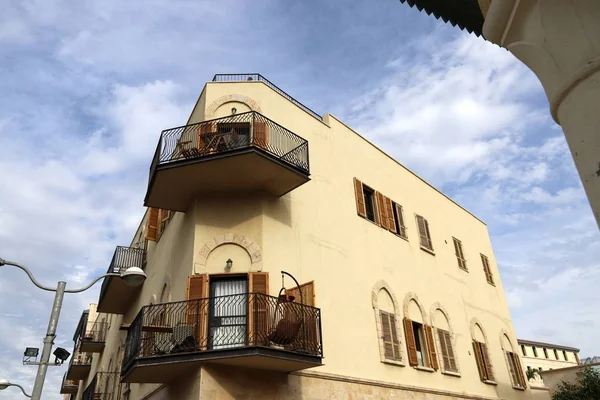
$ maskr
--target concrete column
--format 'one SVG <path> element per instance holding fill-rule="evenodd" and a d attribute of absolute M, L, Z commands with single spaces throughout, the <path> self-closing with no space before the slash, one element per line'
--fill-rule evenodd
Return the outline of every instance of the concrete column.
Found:
<path fill-rule="evenodd" d="M 541 81 L 549 101 L 552 117 L 562 127 L 597 223 L 600 228 L 600 0 L 492 0 L 486 15 L 483 30 L 485 38 L 507 49 L 529 67 Z"/>

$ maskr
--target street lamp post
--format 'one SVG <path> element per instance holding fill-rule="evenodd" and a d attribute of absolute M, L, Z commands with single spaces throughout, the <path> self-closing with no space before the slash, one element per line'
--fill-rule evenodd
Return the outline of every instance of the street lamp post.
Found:
<path fill-rule="evenodd" d="M 26 392 L 22 386 L 18 384 L 11 383 L 9 380 L 5 379 L 0 379 L 0 390 L 3 390 L 10 386 L 14 386 L 19 388 L 26 397 L 31 398 L 32 396 L 26 393 Z"/>
<path fill-rule="evenodd" d="M 51 353 L 54 342 L 55 334 L 62 305 L 63 299 L 65 293 L 80 293 L 92 287 L 95 283 L 104 278 L 113 276 L 122 278 L 126 284 L 133 286 L 137 286 L 143 283 L 146 278 L 146 276 L 142 269 L 137 267 L 130 267 L 121 274 L 115 273 L 110 273 L 104 274 L 96 278 L 89 284 L 82 288 L 74 290 L 66 290 L 66 282 L 59 281 L 56 288 L 53 288 L 42 285 L 36 280 L 30 270 L 24 266 L 14 262 L 4 260 L 0 258 L 0 267 L 6 265 L 17 267 L 25 272 L 34 285 L 43 290 L 48 291 L 55 292 L 54 302 L 48 326 L 46 335 L 43 341 L 44 344 L 40 362 L 38 363 L 38 370 L 31 398 L 34 400 L 40 400 Z M 0 381 L 0 391 L 2 386 L 2 381 Z"/>

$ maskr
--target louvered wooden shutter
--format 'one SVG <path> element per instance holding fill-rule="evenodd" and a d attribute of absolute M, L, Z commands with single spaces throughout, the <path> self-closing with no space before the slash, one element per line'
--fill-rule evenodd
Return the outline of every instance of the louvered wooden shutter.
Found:
<path fill-rule="evenodd" d="M 148 210 L 148 215 L 146 225 L 146 240 L 157 241 L 159 237 L 159 217 L 160 209 L 158 208 L 150 207 Z"/>
<path fill-rule="evenodd" d="M 481 351 L 483 358 L 486 376 L 487 376 L 487 379 L 492 381 L 494 380 L 494 376 L 493 369 L 491 361 L 489 354 L 488 349 L 485 343 L 481 343 L 480 345 L 481 347 Z"/>
<path fill-rule="evenodd" d="M 354 183 L 355 195 L 357 211 L 358 215 L 359 215 L 366 218 L 366 208 L 363 190 L 362 182 L 356 178 L 354 178 Z"/>
<path fill-rule="evenodd" d="M 434 369 L 439 369 L 439 364 L 437 354 L 435 347 L 432 327 L 428 325 L 424 325 L 424 329 L 427 345 L 427 349 L 429 357 L 429 366 Z"/>
<path fill-rule="evenodd" d="M 385 206 L 387 218 L 388 218 L 387 225 L 387 229 L 394 233 L 397 233 L 393 207 L 393 203 L 391 199 L 387 197 L 384 197 Z"/>
<path fill-rule="evenodd" d="M 209 277 L 206 273 L 201 275 L 192 275 L 188 277 L 187 294 L 187 301 L 188 299 L 186 314 L 186 324 L 193 327 L 194 335 L 201 350 L 207 350 L 208 310 L 208 289 Z"/>
<path fill-rule="evenodd" d="M 428 223 L 423 217 L 418 215 L 417 217 L 417 221 L 420 238 L 420 242 L 421 246 L 426 248 L 432 250 L 431 240 L 430 239 L 429 232 Z"/>
<path fill-rule="evenodd" d="M 448 347 L 446 342 L 447 338 L 445 334 L 447 332 L 446 331 L 439 329 L 437 329 L 438 337 L 440 345 L 440 349 L 442 358 L 442 363 L 444 367 L 445 370 L 451 370 L 450 363 L 450 361 L 448 351 Z"/>
<path fill-rule="evenodd" d="M 458 372 L 458 367 L 456 361 L 456 360 L 453 349 L 452 337 L 449 331 L 443 331 L 444 333 L 446 347 L 447 351 L 447 355 L 449 360 L 449 367 L 445 368 L 447 369 L 454 372 Z"/>
<path fill-rule="evenodd" d="M 317 316 L 314 309 L 306 307 L 301 310 L 305 313 L 304 318 L 304 325 L 301 329 L 299 335 L 299 340 L 303 346 L 303 348 L 315 353 L 319 353 L 320 347 L 318 336 Z M 296 287 L 286 290 L 286 295 L 290 296 L 294 296 L 294 302 L 301 303 L 300 291 L 302 294 L 302 300 L 304 305 L 315 307 L 316 303 L 315 287 L 314 280 L 306 283 L 301 284 L 300 287 Z M 298 316 L 291 316 L 296 318 Z"/>
<path fill-rule="evenodd" d="M 515 360 L 512 353 L 508 351 L 506 351 L 506 356 L 509 369 L 509 372 L 511 376 L 511 381 L 513 386 L 518 386 L 520 385 L 520 381 L 518 377 L 518 374 L 516 365 Z"/>
<path fill-rule="evenodd" d="M 376 200 L 376 221 L 379 225 L 385 229 L 388 229 L 388 221 L 387 217 L 385 204 L 384 197 L 379 191 L 374 191 L 374 196 Z"/>
<path fill-rule="evenodd" d="M 526 379 L 524 374 L 523 371 L 519 356 L 515 353 L 511 353 L 516 369 L 517 381 L 518 385 L 524 388 L 528 387 L 527 386 L 526 383 Z"/>
<path fill-rule="evenodd" d="M 486 280 L 491 284 L 495 284 L 493 278 L 489 264 L 488 258 L 485 255 L 481 254 L 481 257 L 484 270 L 486 276 Z"/>
<path fill-rule="evenodd" d="M 406 232 L 406 228 L 403 215 L 403 209 L 401 205 L 395 204 L 397 216 L 398 216 L 399 221 L 400 232 L 398 232 L 401 236 L 406 238 L 407 236 Z"/>
<path fill-rule="evenodd" d="M 473 346 L 476 362 L 480 376 L 480 379 L 483 381 L 487 379 L 482 352 L 480 347 L 480 343 L 474 340 L 473 341 Z"/>
<path fill-rule="evenodd" d="M 404 327 L 406 339 L 408 357 L 409 365 L 414 366 L 418 365 L 418 359 L 415 339 L 412 322 L 410 319 L 404 318 L 403 323 L 404 323 Z"/>
<path fill-rule="evenodd" d="M 382 337 L 384 348 L 384 354 L 386 359 L 393 360 L 395 359 L 394 354 L 394 348 L 392 336 L 392 329 L 390 317 L 390 314 L 386 312 L 380 311 L 380 315 L 382 330 Z"/>
<path fill-rule="evenodd" d="M 300 295 L 300 291 L 302 291 L 302 296 L 303 304 L 308 305 L 314 308 L 316 303 L 315 298 L 315 289 L 314 280 L 306 283 L 301 284 L 300 287 L 296 287 L 288 289 L 286 289 L 286 295 L 290 296 L 294 296 L 294 302 L 300 303 L 301 298 Z"/>
<path fill-rule="evenodd" d="M 250 345 L 256 345 L 267 344 L 270 326 L 270 313 L 275 306 L 270 297 L 261 295 L 262 294 L 269 295 L 269 274 L 264 272 L 249 273 L 249 291 L 252 292 L 249 299 L 250 305 L 249 327 L 248 332 Z"/>
<path fill-rule="evenodd" d="M 253 144 L 259 147 L 264 149 L 268 149 L 268 126 L 266 122 L 254 120 L 253 129 Z"/>

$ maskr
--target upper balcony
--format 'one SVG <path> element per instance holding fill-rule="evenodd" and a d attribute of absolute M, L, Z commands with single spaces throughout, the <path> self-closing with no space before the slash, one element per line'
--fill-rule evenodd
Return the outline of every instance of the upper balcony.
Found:
<path fill-rule="evenodd" d="M 76 346 L 73 353 L 66 375 L 66 379 L 73 380 L 81 380 L 86 379 L 91 370 L 92 358 L 92 354 L 88 353 L 81 352 L 80 348 Z"/>
<path fill-rule="evenodd" d="M 79 381 L 77 380 L 67 379 L 67 373 L 65 373 L 61 384 L 60 394 L 72 394 L 77 393 L 79 385 Z"/>
<path fill-rule="evenodd" d="M 107 328 L 107 323 L 104 321 L 97 321 L 92 325 L 91 329 L 86 329 L 84 334 L 81 337 L 80 348 L 82 352 L 99 353 L 103 351 L 105 346 L 105 340 Z"/>
<path fill-rule="evenodd" d="M 106 277 L 103 282 L 101 289 L 97 310 L 98 312 L 107 313 L 122 314 L 126 312 L 139 293 L 141 287 L 134 287 L 127 285 L 120 277 Z M 141 248 L 117 246 L 109 267 L 107 273 L 121 273 L 131 267 L 145 268 L 146 260 L 146 250 Z"/>
<path fill-rule="evenodd" d="M 121 399 L 121 386 L 119 374 L 116 372 L 98 372 L 83 393 L 81 399 L 84 400 L 117 400 Z"/>
<path fill-rule="evenodd" d="M 215 363 L 248 368 L 288 372 L 322 365 L 321 317 L 319 309 L 298 303 L 285 301 L 260 293 L 246 293 L 237 295 L 217 296 L 203 299 L 144 306 L 128 329 L 122 372 L 123 381 L 131 383 L 166 383 L 188 371 L 191 366 L 206 363 Z"/>
<path fill-rule="evenodd" d="M 145 206 L 177 211 L 185 212 L 195 196 L 205 193 L 234 193 L 265 192 L 276 196 L 280 196 L 307 182 L 309 178 L 309 159 L 308 142 L 299 136 L 255 111 L 252 111 L 166 130 L 162 132 L 151 166 L 149 184 L 145 200 Z"/>

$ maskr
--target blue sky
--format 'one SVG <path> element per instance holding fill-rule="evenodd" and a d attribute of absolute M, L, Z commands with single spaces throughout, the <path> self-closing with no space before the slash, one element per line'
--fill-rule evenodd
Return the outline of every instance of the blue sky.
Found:
<path fill-rule="evenodd" d="M 378 2 L 339 0 L 326 2 L 230 1 L 102 1 L 27 0 L 6 3 L 0 19 L 0 257 L 30 265 L 40 280 L 49 284 L 63 278 L 73 287 L 106 270 L 115 245 L 128 243 L 140 219 L 149 163 L 161 130 L 184 122 L 204 84 L 216 73 L 259 72 L 318 113 L 332 113 L 487 222 L 518 337 L 580 347 L 584 356 L 599 355 L 597 306 L 600 302 L 600 237 L 560 128 L 550 119 L 546 98 L 536 77 L 505 50 L 446 25 L 393 0 Z M 24 346 L 40 346 L 47 322 L 52 295 L 35 290 L 19 270 L 0 269 L 0 376 L 24 383 L 30 391 L 36 368 L 19 365 Z M 72 334 L 81 310 L 97 298 L 99 289 L 67 297 L 56 344 L 72 348 Z M 56 399 L 64 367 L 51 369 L 44 398 Z M 0 398 L 12 398 L 13 392 L 3 391 Z"/>

